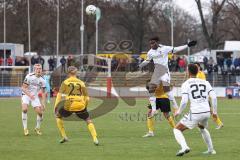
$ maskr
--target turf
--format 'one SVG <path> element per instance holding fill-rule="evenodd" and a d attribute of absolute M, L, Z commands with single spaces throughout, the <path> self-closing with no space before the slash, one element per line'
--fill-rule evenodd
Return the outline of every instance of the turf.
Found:
<path fill-rule="evenodd" d="M 126 159 L 135 160 L 142 159 L 151 160 L 162 159 L 166 160 L 171 159 L 181 159 L 174 154 L 178 151 L 179 147 L 174 138 L 172 130 L 165 119 L 161 117 L 157 118 L 155 134 L 157 136 L 150 138 L 141 138 L 146 131 L 146 120 L 145 116 L 147 99 L 137 99 L 137 103 L 134 107 L 130 107 L 124 102 L 120 100 L 117 107 L 112 111 L 100 117 L 93 119 L 99 136 L 100 146 L 94 146 L 91 138 L 89 134 L 85 123 L 81 121 L 69 122 L 64 122 L 67 134 L 70 139 L 69 143 L 59 144 L 60 136 L 56 126 L 53 111 L 53 106 L 48 105 L 42 125 L 43 136 L 37 136 L 33 131 L 36 121 L 36 116 L 32 108 L 29 108 L 28 119 L 28 127 L 31 135 L 27 137 L 23 136 L 23 132 L 21 120 L 21 114 L 20 99 L 0 99 L 0 160 L 14 160 L 18 159 L 25 160 L 49 160 L 67 160 L 71 159 L 92 160 L 111 160 Z M 191 152 L 182 158 L 194 160 L 210 159 L 223 160 L 229 159 L 234 160 L 239 160 L 240 147 L 240 129 L 239 125 L 240 119 L 240 109 L 239 100 L 235 99 L 234 100 L 220 99 L 218 100 L 219 107 L 218 112 L 224 123 L 224 127 L 220 130 L 215 129 L 215 125 L 210 119 L 209 124 L 209 128 L 217 154 L 211 156 L 201 155 L 207 149 L 198 130 L 196 129 L 186 131 L 184 134 L 188 144 L 192 148 Z M 96 99 L 92 99 L 89 108 L 91 109 L 99 105 L 100 100 Z"/>

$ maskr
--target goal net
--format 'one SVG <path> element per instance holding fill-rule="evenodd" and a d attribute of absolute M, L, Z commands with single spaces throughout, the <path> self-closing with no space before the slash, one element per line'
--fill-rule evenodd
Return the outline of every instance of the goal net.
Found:
<path fill-rule="evenodd" d="M 6 97 L 17 96 L 21 96 L 21 90 L 20 88 L 26 75 L 30 72 L 30 66 L 0 66 L 0 97 Z"/>

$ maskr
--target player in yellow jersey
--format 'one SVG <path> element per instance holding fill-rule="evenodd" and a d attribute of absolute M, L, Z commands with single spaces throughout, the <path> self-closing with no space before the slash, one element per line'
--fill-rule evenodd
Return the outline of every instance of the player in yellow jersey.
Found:
<path fill-rule="evenodd" d="M 156 100 L 156 109 L 158 110 L 160 109 L 164 116 L 168 121 L 169 125 L 173 128 L 175 127 L 175 123 L 173 117 L 168 113 L 171 112 L 170 101 L 172 101 L 173 105 L 174 111 L 177 110 L 178 107 L 175 98 L 172 96 L 171 98 L 164 92 L 162 83 L 160 83 L 160 84 L 157 88 L 155 92 Z M 147 123 L 148 131 L 143 137 L 153 137 L 154 135 L 154 118 L 151 113 L 152 113 L 152 108 L 150 104 L 148 106 L 149 110 L 148 111 Z M 148 82 L 146 88 L 148 89 Z"/>
<path fill-rule="evenodd" d="M 56 116 L 57 126 L 61 134 L 62 138 L 59 143 L 63 143 L 68 141 L 68 139 L 66 135 L 63 123 L 63 118 L 68 117 L 74 113 L 78 117 L 86 122 L 90 133 L 91 133 L 93 140 L 94 144 L 97 145 L 99 144 L 97 137 L 97 134 L 93 123 L 91 119 L 87 110 L 87 106 L 89 101 L 89 98 L 85 84 L 81 80 L 76 77 L 77 72 L 77 68 L 71 65 L 68 69 L 68 78 L 63 82 L 62 83 L 59 92 L 58 92 L 55 104 L 55 112 Z"/>
<path fill-rule="evenodd" d="M 196 78 L 197 78 L 201 79 L 206 80 L 206 78 L 205 74 L 202 70 L 201 65 L 200 67 L 200 63 L 194 63 L 196 64 L 198 68 L 198 72 L 196 76 Z M 218 115 L 214 115 L 212 114 L 213 121 L 217 124 L 216 130 L 217 129 L 221 129 L 223 126 L 223 124 L 221 120 Z"/>

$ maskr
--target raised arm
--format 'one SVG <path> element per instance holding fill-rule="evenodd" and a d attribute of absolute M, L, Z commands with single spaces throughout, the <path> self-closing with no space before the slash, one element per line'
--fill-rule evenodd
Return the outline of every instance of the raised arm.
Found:
<path fill-rule="evenodd" d="M 189 42 L 185 45 L 180 46 L 176 47 L 173 47 L 173 48 L 172 52 L 175 53 L 182 51 L 188 48 L 189 47 L 195 46 L 197 43 L 197 41 L 191 41 Z"/>

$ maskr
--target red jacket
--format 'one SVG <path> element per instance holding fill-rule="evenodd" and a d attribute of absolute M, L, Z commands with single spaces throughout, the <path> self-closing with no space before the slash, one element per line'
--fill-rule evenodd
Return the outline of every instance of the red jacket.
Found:
<path fill-rule="evenodd" d="M 10 66 L 13 64 L 13 59 L 9 57 L 8 59 L 7 57 L 7 65 Z"/>

